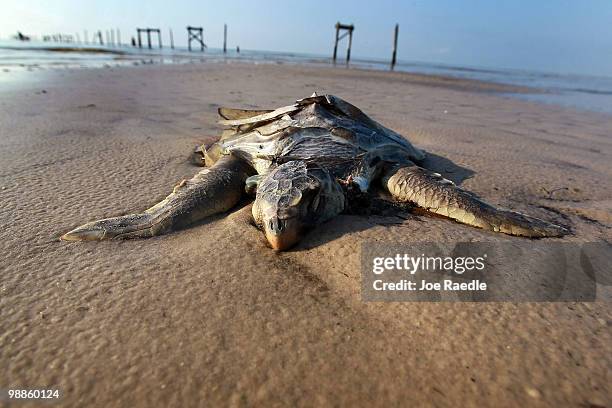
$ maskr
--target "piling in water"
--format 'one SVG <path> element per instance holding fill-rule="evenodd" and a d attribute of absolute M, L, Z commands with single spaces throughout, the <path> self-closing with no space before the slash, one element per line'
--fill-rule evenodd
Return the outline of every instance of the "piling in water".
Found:
<path fill-rule="evenodd" d="M 336 30 L 334 47 L 333 56 L 333 62 L 336 63 L 338 42 L 342 39 L 348 35 L 349 38 L 348 43 L 346 58 L 346 63 L 348 64 L 350 60 L 351 49 L 352 45 L 352 36 L 354 28 L 353 24 L 348 25 L 337 22 L 335 26 Z M 341 30 L 345 31 L 341 36 L 340 33 Z"/>

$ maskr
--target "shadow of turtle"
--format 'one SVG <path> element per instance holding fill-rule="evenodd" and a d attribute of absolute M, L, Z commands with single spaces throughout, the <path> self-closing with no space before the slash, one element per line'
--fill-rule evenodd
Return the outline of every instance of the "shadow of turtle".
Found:
<path fill-rule="evenodd" d="M 371 228 L 378 225 L 368 217 L 348 214 L 342 214 L 328 222 L 309 231 L 298 244 L 287 252 L 297 252 L 311 249 L 333 241 L 345 235 L 357 233 Z"/>

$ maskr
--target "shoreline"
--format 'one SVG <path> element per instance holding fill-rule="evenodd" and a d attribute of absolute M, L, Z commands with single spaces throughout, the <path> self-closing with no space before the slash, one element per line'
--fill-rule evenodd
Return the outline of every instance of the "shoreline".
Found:
<path fill-rule="evenodd" d="M 36 46 L 24 48 L 23 47 L 5 46 L 0 46 L 0 50 L 27 51 L 43 51 L 63 53 L 73 53 L 96 54 L 109 54 L 126 55 L 128 52 L 115 49 L 111 49 L 91 47 L 80 47 L 58 46 Z"/>
<path fill-rule="evenodd" d="M 582 113 L 608 116 L 612 115 L 612 111 L 605 111 L 564 104 L 546 100 L 546 96 L 553 95 L 553 92 L 538 88 L 487 81 L 432 74 L 425 74 L 400 71 L 386 71 L 377 69 L 351 66 L 347 67 L 321 63 L 289 63 L 273 61 L 258 62 L 228 58 L 224 60 L 219 59 L 211 60 L 172 62 L 146 62 L 144 57 L 141 61 L 134 61 L 130 63 L 99 66 L 85 66 L 77 67 L 60 65 L 49 68 L 28 69 L 21 67 L 23 69 L 6 72 L 0 72 L 0 92 L 14 90 L 18 90 L 23 86 L 31 87 L 46 82 L 51 75 L 67 73 L 71 74 L 76 72 L 90 70 L 102 72 L 108 70 L 137 69 L 163 67 L 169 68 L 182 66 L 235 65 L 248 67 L 265 66 L 283 66 L 316 70 L 320 70 L 322 75 L 331 73 L 339 78 L 350 78 L 352 73 L 354 77 L 358 78 L 364 75 L 375 77 L 383 81 L 395 81 L 413 84 L 419 86 L 493 95 L 555 109 L 565 109 Z M 5 77 L 3 82 L 2 74 L 18 77 L 10 79 Z M 536 98 L 541 95 L 545 98 Z"/>
<path fill-rule="evenodd" d="M 160 50 L 136 49 L 128 47 L 109 48 L 97 47 L 83 48 L 83 58 L 78 57 L 81 49 L 77 46 L 69 47 L 47 47 L 32 47 L 28 49 L 46 49 L 49 55 L 56 55 L 58 60 L 54 62 L 42 60 L 36 63 L 37 52 L 23 48 L 16 52 L 29 54 L 25 61 L 5 62 L 0 64 L 0 83 L 10 81 L 11 72 L 42 71 L 46 69 L 64 68 L 68 69 L 95 68 L 116 68 L 120 66 L 163 65 L 202 63 L 284 64 L 311 67 L 345 69 L 349 72 L 355 70 L 362 70 L 372 73 L 382 73 L 392 75 L 408 75 L 408 79 L 417 84 L 454 87 L 464 89 L 505 93 L 511 97 L 560 106 L 567 106 L 584 111 L 600 112 L 612 114 L 612 78 L 569 74 L 557 74 L 506 69 L 492 69 L 411 62 L 401 62 L 393 72 L 381 61 L 365 59 L 352 61 L 348 68 L 342 63 L 333 64 L 328 58 L 316 56 L 286 53 L 261 52 L 244 50 L 243 54 L 223 54 L 218 50 L 202 53 L 191 53 L 184 50 Z M 4 49 L 18 49 L 18 47 L 0 47 L 0 52 Z"/>
<path fill-rule="evenodd" d="M 234 64 L 257 65 L 281 65 L 325 69 L 333 69 L 342 72 L 366 72 L 373 75 L 390 76 L 401 78 L 419 85 L 436 86 L 452 89 L 461 89 L 473 91 L 504 93 L 530 93 L 535 94 L 548 92 L 534 87 L 521 86 L 490 81 L 466 78 L 460 78 L 446 75 L 428 74 L 412 72 L 384 70 L 373 68 L 361 67 L 357 65 L 344 66 L 340 63 L 336 64 L 323 62 L 297 62 L 275 61 L 255 61 L 232 58 L 205 57 L 199 61 L 203 64 Z M 178 62 L 162 62 L 142 63 L 134 64 L 140 60 L 145 60 L 155 57 L 160 58 L 159 54 L 139 54 L 133 55 L 119 51 L 103 50 L 102 54 L 116 54 L 120 56 L 129 56 L 135 58 L 126 58 L 124 63 L 113 66 L 107 63 L 101 66 L 90 66 L 76 67 L 59 64 L 51 68 L 72 70 L 79 69 L 115 69 L 133 67 L 144 65 L 156 65 L 160 66 L 171 65 L 188 65 L 198 63 L 185 59 Z M 69 48 L 61 48 L 60 52 L 72 52 L 77 53 L 87 49 Z M 15 68 L 15 66 L 0 64 L 0 67 L 10 67 Z M 98 52 L 95 48 L 91 50 L 92 54 Z M 50 47 L 45 50 L 56 51 Z M 26 66 L 18 67 L 27 70 Z M 114 62 L 121 61 L 118 57 Z M 194 60 L 199 59 L 194 56 Z"/>

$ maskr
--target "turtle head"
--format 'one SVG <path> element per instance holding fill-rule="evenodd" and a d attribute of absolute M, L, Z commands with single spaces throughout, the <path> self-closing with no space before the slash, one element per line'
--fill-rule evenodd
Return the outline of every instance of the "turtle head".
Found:
<path fill-rule="evenodd" d="M 252 211 L 254 219 L 259 228 L 263 230 L 272 248 L 279 251 L 287 249 L 296 244 L 307 230 L 329 219 L 338 214 L 344 209 L 345 197 L 341 188 L 332 175 L 320 167 L 309 165 L 302 161 L 290 161 L 279 166 L 263 177 L 259 183 Z"/>

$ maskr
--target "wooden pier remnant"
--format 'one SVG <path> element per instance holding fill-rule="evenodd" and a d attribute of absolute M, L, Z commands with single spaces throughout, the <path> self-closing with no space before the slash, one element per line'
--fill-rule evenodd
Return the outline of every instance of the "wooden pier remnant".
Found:
<path fill-rule="evenodd" d="M 152 47 L 151 37 L 151 33 L 157 33 L 158 39 L 158 43 L 160 50 L 162 47 L 161 30 L 157 28 L 137 28 L 138 46 L 140 48 L 142 48 L 141 33 L 146 32 L 147 36 L 147 40 L 148 48 L 151 49 Z"/>
<path fill-rule="evenodd" d="M 223 50 L 224 55 L 227 51 L 227 24 L 224 24 L 224 35 Z"/>
<path fill-rule="evenodd" d="M 397 47 L 399 28 L 399 24 L 396 24 L 395 27 L 393 39 L 392 59 L 391 60 L 391 70 L 393 70 L 396 63 Z"/>
<path fill-rule="evenodd" d="M 352 44 L 352 36 L 354 28 L 353 24 L 348 25 L 337 22 L 335 26 L 336 30 L 335 42 L 334 46 L 333 59 L 334 64 L 336 62 L 338 42 L 342 39 L 348 35 L 349 37 L 346 58 L 346 63 L 348 64 L 350 60 L 350 56 Z M 340 30 L 346 31 L 340 36 Z"/>
<path fill-rule="evenodd" d="M 203 27 L 199 27 L 187 26 L 188 36 L 188 48 L 190 52 L 192 50 L 191 46 L 191 42 L 194 41 L 199 42 L 201 47 L 201 51 L 203 51 L 207 47 L 203 40 Z"/>
<path fill-rule="evenodd" d="M 172 49 L 176 48 L 174 46 L 173 36 L 173 32 L 171 28 L 169 28 L 169 34 L 171 46 L 171 50 Z"/>

